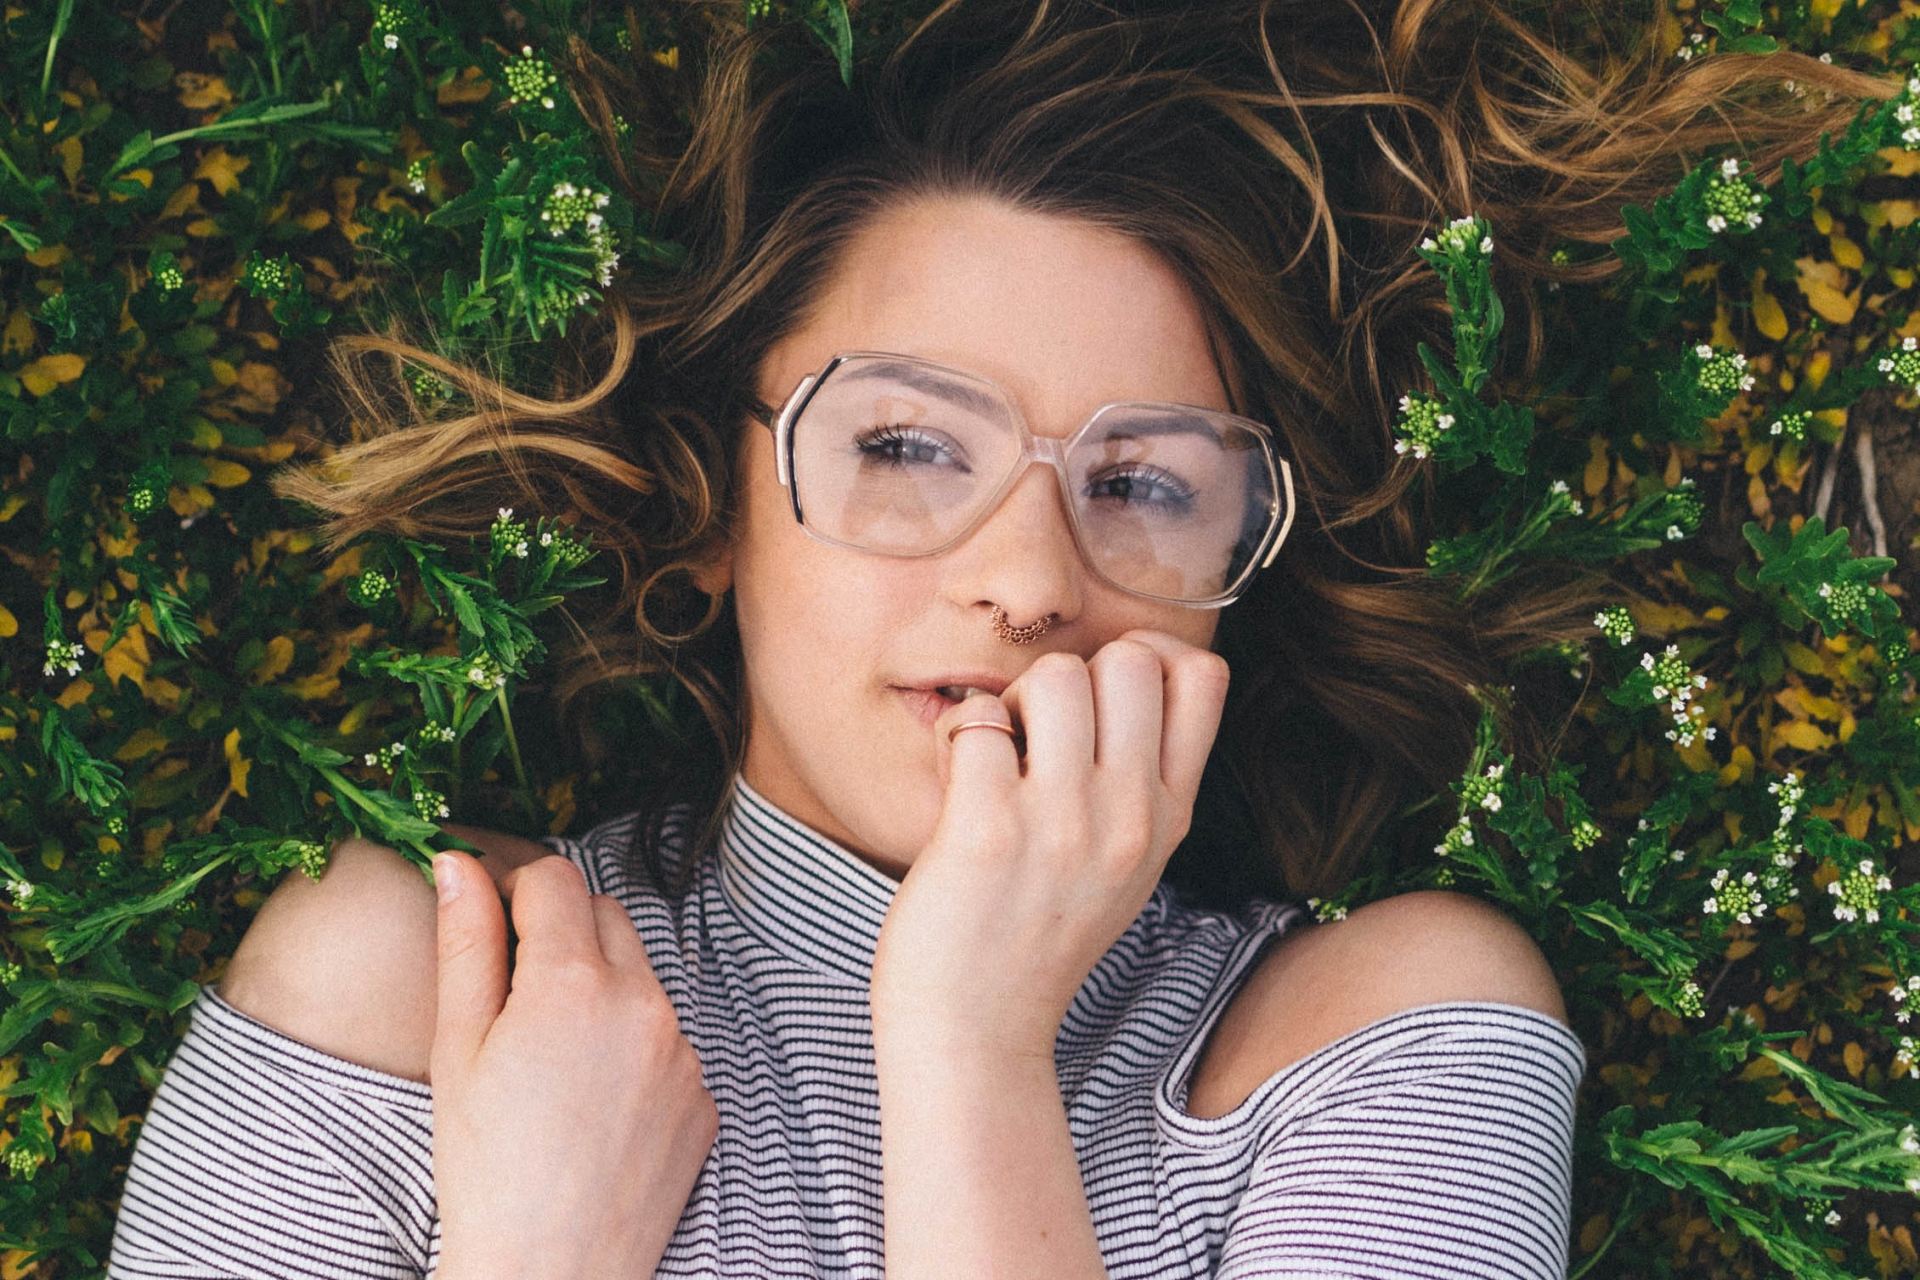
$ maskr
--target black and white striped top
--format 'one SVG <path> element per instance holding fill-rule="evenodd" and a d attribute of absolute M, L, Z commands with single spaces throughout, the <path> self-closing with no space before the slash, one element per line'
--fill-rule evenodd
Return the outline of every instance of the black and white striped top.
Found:
<path fill-rule="evenodd" d="M 1547 1014 L 1494 1001 L 1427 1004 L 1384 1017 L 1277 1071 L 1228 1114 L 1199 1119 L 1184 1112 L 1189 1076 L 1205 1038 L 1267 939 L 1297 924 L 1318 928 L 1301 904 L 1257 901 L 1232 914 L 1189 906 L 1164 882 L 1078 991 L 1056 1039 L 1056 1066 L 1099 1245 L 1111 1277 L 1309 1277 L 1564 1280 L 1568 1255 L 1575 1092 L 1587 1061 L 1579 1037 Z M 701 1062 L 720 1117 L 718 1135 L 657 1274 L 678 1277 L 876 1277 L 884 1275 L 880 1132 L 866 987 L 874 946 L 897 883 L 775 806 L 737 777 L 720 846 L 682 902 L 653 888 L 632 849 L 633 813 L 547 844 L 581 866 L 591 891 L 615 895 L 626 907 Z M 434 1274 L 440 1244 L 431 1177 L 431 1088 L 320 1052 L 238 1011 L 207 986 L 152 1101 L 128 1171 L 109 1263 L 109 1277 L 417 1277 Z M 684 806 L 661 851 L 669 866 L 686 851 Z"/>

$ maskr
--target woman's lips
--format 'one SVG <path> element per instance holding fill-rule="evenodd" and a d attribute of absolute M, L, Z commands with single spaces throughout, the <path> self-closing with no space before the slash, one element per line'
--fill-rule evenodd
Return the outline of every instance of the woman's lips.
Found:
<path fill-rule="evenodd" d="M 931 728 L 948 706 L 956 705 L 934 691 L 897 687 L 893 689 L 905 702 L 908 708 L 924 726 Z"/>

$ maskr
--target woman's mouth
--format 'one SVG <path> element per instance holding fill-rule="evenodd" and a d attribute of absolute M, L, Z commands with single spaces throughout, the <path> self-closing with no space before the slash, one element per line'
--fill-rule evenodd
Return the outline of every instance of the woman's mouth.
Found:
<path fill-rule="evenodd" d="M 923 725 L 931 727 L 947 708 L 960 702 L 972 689 L 945 686 L 935 689 L 920 689 L 894 686 L 894 691 L 904 699 L 907 706 Z"/>

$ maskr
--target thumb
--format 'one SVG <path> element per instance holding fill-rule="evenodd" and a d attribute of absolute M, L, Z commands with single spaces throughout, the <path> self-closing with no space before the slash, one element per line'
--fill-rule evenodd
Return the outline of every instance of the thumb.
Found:
<path fill-rule="evenodd" d="M 433 858 L 434 877 L 438 891 L 436 1012 L 430 1071 L 437 1080 L 474 1057 L 506 1001 L 507 964 L 504 911 L 487 872 L 468 855 L 446 850 Z"/>

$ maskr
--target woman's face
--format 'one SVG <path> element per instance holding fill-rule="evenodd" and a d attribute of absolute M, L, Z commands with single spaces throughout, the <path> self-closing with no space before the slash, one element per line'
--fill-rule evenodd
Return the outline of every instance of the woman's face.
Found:
<path fill-rule="evenodd" d="M 745 665 L 745 780 L 781 808 L 896 879 L 902 877 L 937 825 L 943 797 L 933 732 L 896 686 L 961 671 L 991 671 L 1013 680 L 1044 651 L 1061 650 L 1089 660 L 1106 644 L 1134 627 L 1163 631 L 1203 649 L 1211 647 L 1220 611 L 1169 605 L 1122 593 L 1097 579 L 1079 556 L 1052 467 L 1034 462 L 970 537 L 939 555 L 905 559 L 816 541 L 796 522 L 777 474 L 773 434 L 750 419 L 741 446 L 742 522 L 733 548 L 699 580 L 711 592 L 731 585 Z M 941 198 L 894 206 L 855 238 L 806 325 L 771 348 L 760 372 L 758 395 L 777 409 L 800 381 L 839 351 L 874 350 L 918 356 L 996 380 L 1014 398 L 1036 436 L 1071 436 L 1105 401 L 1162 400 L 1227 410 L 1228 398 L 1209 356 L 1198 306 L 1174 270 L 1138 241 L 1090 224 L 1021 211 L 995 200 Z M 1019 647 L 997 639 L 989 622 L 996 603 L 1015 627 L 1057 614 L 1044 636 Z"/>

